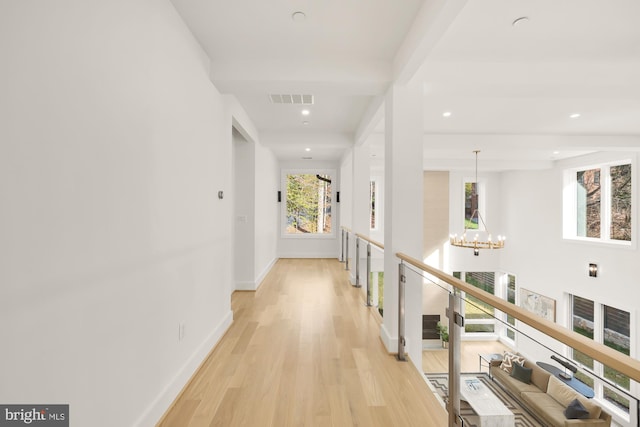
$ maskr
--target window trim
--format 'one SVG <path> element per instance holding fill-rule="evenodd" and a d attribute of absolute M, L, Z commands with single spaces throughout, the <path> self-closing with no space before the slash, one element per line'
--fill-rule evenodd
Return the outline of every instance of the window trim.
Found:
<path fill-rule="evenodd" d="M 463 328 L 461 338 L 465 340 L 488 339 L 496 339 L 506 345 L 513 348 L 517 346 L 519 338 L 519 321 L 514 319 L 516 324 L 507 326 L 507 314 L 497 309 L 495 311 L 492 319 L 466 319 L 466 306 L 463 302 L 461 309 L 465 318 L 465 324 L 494 324 L 494 332 L 468 332 Z M 494 271 L 483 271 L 485 272 L 494 272 L 494 295 L 508 302 L 508 276 L 516 277 L 514 273 L 509 273 L 499 270 Z M 455 277 L 465 282 L 467 272 L 463 271 L 453 271 L 451 274 Z M 519 288 L 516 279 L 515 288 L 515 301 L 514 305 L 518 306 L 519 301 L 518 292 Z M 506 331 L 511 329 L 514 333 L 514 339 L 509 338 Z M 461 292 L 461 298 L 466 298 L 466 293 Z"/>
<path fill-rule="evenodd" d="M 636 239 L 638 222 L 636 218 L 637 202 L 637 171 L 635 155 L 622 155 L 618 157 L 598 162 L 593 162 L 572 166 L 563 170 L 562 213 L 563 217 L 562 226 L 562 237 L 564 241 L 598 246 L 634 249 L 638 248 Z M 601 238 L 577 236 L 577 181 L 576 176 L 577 172 L 600 168 L 601 172 Z M 631 164 L 632 183 L 631 196 L 631 240 L 627 241 L 611 239 L 610 235 L 611 225 L 611 186 L 610 167 Z"/>
<path fill-rule="evenodd" d="M 379 216 L 380 211 L 379 194 L 380 194 L 379 187 L 379 179 L 376 177 L 371 177 L 369 181 L 370 181 L 370 186 L 369 209 L 369 217 L 370 231 L 378 231 L 380 227 L 379 226 L 379 221 L 380 223 Z M 372 182 L 374 185 L 374 195 L 376 204 L 375 209 L 374 225 L 372 228 L 371 225 L 372 208 L 371 203 L 371 186 Z"/>
<path fill-rule="evenodd" d="M 486 223 L 488 220 L 486 216 L 486 190 L 487 186 L 484 178 L 478 177 L 477 182 L 474 177 L 463 177 L 462 188 L 462 207 L 461 211 L 462 229 L 464 230 L 466 226 L 466 216 L 465 212 L 466 206 L 466 183 L 476 183 L 476 188 L 478 199 L 479 214 Z M 472 229 L 470 230 L 486 231 L 485 226 L 480 220 L 478 223 L 478 229 Z"/>
<path fill-rule="evenodd" d="M 282 238 L 289 239 L 335 239 L 337 235 L 336 228 L 336 211 L 336 193 L 337 173 L 335 169 L 319 168 L 313 168 L 309 169 L 281 169 L 281 186 L 283 195 L 281 205 L 280 218 L 281 230 L 280 234 Z M 331 191 L 331 211 L 332 225 L 330 233 L 308 233 L 290 234 L 286 232 L 287 226 L 287 175 L 297 175 L 295 174 L 330 175 L 332 180 Z"/>
<path fill-rule="evenodd" d="M 518 337 L 518 320 L 514 318 L 514 325 L 510 325 L 508 322 L 508 315 L 500 311 L 501 317 L 499 336 L 501 340 L 505 340 L 509 344 L 516 346 Z M 511 303 L 508 299 L 509 285 L 509 276 L 514 276 L 514 305 L 518 306 L 518 288 L 516 275 L 511 273 L 500 272 L 500 297 L 505 301 Z M 514 334 L 513 340 L 508 336 L 508 332 L 510 329 Z"/>
<path fill-rule="evenodd" d="M 498 319 L 497 321 L 499 310 L 495 309 L 494 313 L 492 318 L 471 319 L 467 318 L 465 298 L 467 297 L 465 292 L 461 292 L 461 309 L 462 313 L 465 318 L 465 328 L 462 328 L 462 337 L 466 339 L 491 338 L 500 337 L 500 329 L 501 323 Z M 493 332 L 466 332 L 466 326 L 471 324 L 484 325 L 492 324 L 494 328 Z M 494 271 L 479 271 L 478 273 L 494 273 L 494 291 L 493 295 L 500 297 L 499 293 L 499 277 L 501 273 Z M 473 273 L 475 272 L 459 271 L 461 280 L 467 283 L 466 278 L 467 273 Z"/>
<path fill-rule="evenodd" d="M 629 313 L 629 321 L 630 357 L 636 358 L 635 328 L 636 316 L 635 309 L 627 306 L 621 306 L 615 307 L 597 299 L 569 292 L 565 294 L 568 306 L 566 311 L 569 330 L 573 330 L 574 302 L 574 297 L 579 297 L 593 302 L 593 342 L 604 344 L 604 307 L 607 306 Z M 604 388 L 606 384 L 594 376 L 600 377 L 604 377 L 604 363 L 594 360 L 594 369 L 582 365 L 573 358 L 573 350 L 569 345 L 564 345 L 566 357 L 581 367 L 583 371 L 593 378 L 595 384 L 593 388 L 595 393 L 594 399 L 615 418 L 627 424 L 637 420 L 638 408 L 633 406 L 633 402 L 628 413 L 622 410 L 604 398 Z M 640 385 L 631 379 L 630 388 L 626 392 L 633 396 L 635 396 Z"/>

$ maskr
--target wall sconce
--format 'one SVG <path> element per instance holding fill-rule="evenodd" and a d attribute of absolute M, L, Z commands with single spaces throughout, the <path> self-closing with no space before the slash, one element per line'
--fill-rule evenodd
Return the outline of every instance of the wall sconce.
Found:
<path fill-rule="evenodd" d="M 479 248 L 474 248 L 474 256 L 479 256 Z"/>
<path fill-rule="evenodd" d="M 589 277 L 597 277 L 598 269 L 598 268 L 597 264 L 591 263 L 589 265 Z"/>

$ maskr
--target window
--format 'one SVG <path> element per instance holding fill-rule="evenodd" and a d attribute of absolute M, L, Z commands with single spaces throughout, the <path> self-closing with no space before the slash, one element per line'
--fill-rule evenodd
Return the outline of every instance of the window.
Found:
<path fill-rule="evenodd" d="M 291 236 L 297 235 L 301 236 L 308 235 L 332 235 L 332 202 L 333 198 L 332 189 L 332 174 L 328 171 L 321 171 L 317 173 L 295 173 L 289 172 L 284 174 L 284 178 L 286 187 L 285 202 L 286 209 L 285 216 L 284 234 Z"/>
<path fill-rule="evenodd" d="M 590 300 L 582 298 L 578 296 L 572 296 L 572 318 L 571 323 L 573 331 L 585 336 L 590 339 L 594 339 L 594 302 Z M 594 360 L 591 358 L 576 350 L 572 350 L 573 359 L 588 368 L 594 370 Z M 594 383 L 592 378 L 583 373 L 578 372 L 575 377 L 592 387 Z"/>
<path fill-rule="evenodd" d="M 593 170 L 578 171 L 576 175 L 577 177 L 577 215 L 576 219 L 577 223 L 577 236 L 599 238 L 600 236 L 601 212 L 601 198 L 600 169 L 591 169 Z"/>
<path fill-rule="evenodd" d="M 630 355 L 630 313 L 619 309 L 603 305 L 603 316 L 602 329 L 603 343 L 607 346 L 626 355 Z M 612 388 L 604 385 L 603 395 L 605 399 L 628 413 L 630 404 L 629 399 L 616 392 Z M 626 390 L 630 390 L 630 378 L 611 368 L 604 366 L 604 377 L 622 388 Z"/>
<path fill-rule="evenodd" d="M 632 179 L 631 164 L 625 164 L 610 167 L 611 183 L 611 217 L 610 238 L 616 240 L 631 241 L 631 185 Z"/>
<path fill-rule="evenodd" d="M 629 312 L 602 304 L 598 304 L 591 300 L 574 295 L 571 298 L 571 324 L 573 331 L 592 339 L 626 355 L 630 355 L 631 343 L 630 325 L 631 321 Z M 629 415 L 631 402 L 624 394 L 617 391 L 604 381 L 587 375 L 580 371 L 574 376 L 594 389 L 597 398 L 604 400 L 619 413 Z M 576 350 L 571 349 L 571 358 L 590 370 L 597 376 L 610 381 L 624 390 L 630 390 L 630 378 Z"/>
<path fill-rule="evenodd" d="M 377 182 L 373 179 L 370 183 L 370 229 L 375 230 L 378 228 L 377 225 L 376 204 L 377 196 Z"/>
<path fill-rule="evenodd" d="M 490 334 L 498 334 L 504 339 L 514 343 L 516 338 L 516 319 L 502 312 L 472 296 L 463 293 L 462 309 L 465 320 L 465 334 L 483 334 L 483 338 Z M 453 272 L 452 276 L 514 304 L 516 303 L 516 277 L 511 274 L 491 272 Z M 495 281 L 498 274 L 499 281 Z"/>
<path fill-rule="evenodd" d="M 465 333 L 495 333 L 495 308 L 470 295 L 464 295 Z M 495 272 L 466 272 L 464 276 L 464 281 L 491 294 L 495 294 Z"/>
<path fill-rule="evenodd" d="M 507 274 L 506 295 L 506 299 L 509 303 L 516 304 L 516 280 L 515 275 Z M 511 341 L 515 341 L 516 332 L 515 331 L 515 317 L 506 314 L 506 322 L 510 327 L 505 328 L 506 337 Z"/>
<path fill-rule="evenodd" d="M 628 244 L 632 239 L 632 183 L 633 179 L 631 160 L 622 162 L 598 165 L 593 167 L 574 169 L 565 172 L 564 221 L 564 238 L 581 240 Z"/>
<path fill-rule="evenodd" d="M 464 205 L 465 225 L 464 229 L 479 229 L 478 218 L 479 207 L 478 200 L 478 187 L 477 183 L 473 182 L 465 182 L 465 201 Z"/>

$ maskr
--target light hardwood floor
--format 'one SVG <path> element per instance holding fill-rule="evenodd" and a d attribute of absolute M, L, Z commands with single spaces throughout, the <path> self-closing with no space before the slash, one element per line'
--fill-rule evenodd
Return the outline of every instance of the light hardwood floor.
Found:
<path fill-rule="evenodd" d="M 479 359 L 479 354 L 503 353 L 505 350 L 514 351 L 497 341 L 463 341 L 461 349 L 461 357 L 460 362 L 461 368 L 461 372 L 480 372 Z M 427 350 L 423 351 L 423 362 L 422 366 L 425 373 L 443 373 L 448 372 L 448 350 L 444 349 L 436 349 L 432 350 Z M 486 372 L 488 370 L 484 367 L 482 371 Z"/>
<path fill-rule="evenodd" d="M 283 259 L 276 264 L 257 292 L 237 292 L 233 296 L 234 323 L 158 426 L 162 427 L 185 426 L 382 426 L 443 426 L 447 424 L 447 413 L 430 391 L 422 376 L 410 363 L 398 361 L 386 351 L 379 338 L 380 328 L 375 316 L 365 307 L 361 291 L 350 286 L 343 264 L 330 259 Z"/>

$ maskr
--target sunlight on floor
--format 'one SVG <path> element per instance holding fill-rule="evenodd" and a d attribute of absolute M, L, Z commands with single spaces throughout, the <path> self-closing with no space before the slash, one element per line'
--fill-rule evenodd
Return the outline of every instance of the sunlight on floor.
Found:
<path fill-rule="evenodd" d="M 509 348 L 497 341 L 466 341 L 462 343 L 461 362 L 461 372 L 480 372 L 479 358 L 479 354 L 501 353 Z M 422 365 L 424 373 L 441 373 L 448 372 L 448 349 L 430 349 L 423 350 Z"/>

